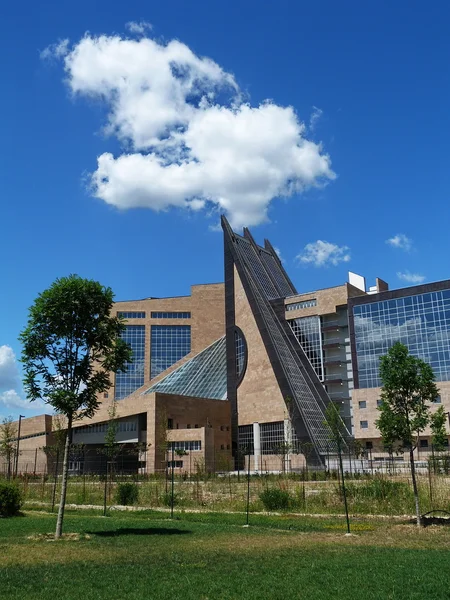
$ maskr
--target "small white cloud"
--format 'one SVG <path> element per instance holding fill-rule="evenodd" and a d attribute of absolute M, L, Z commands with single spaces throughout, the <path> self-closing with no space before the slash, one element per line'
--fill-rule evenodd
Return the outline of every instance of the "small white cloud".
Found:
<path fill-rule="evenodd" d="M 323 114 L 323 110 L 315 106 L 313 106 L 313 111 L 311 114 L 309 124 L 309 130 L 312 132 L 315 128 L 318 122 L 322 116 Z"/>
<path fill-rule="evenodd" d="M 17 391 L 13 389 L 11 389 L 0 393 L 0 406 L 4 406 L 8 409 L 33 410 L 37 410 L 43 408 L 45 405 L 45 403 L 41 401 L 37 401 L 31 402 L 25 399 L 23 399 Z"/>
<path fill-rule="evenodd" d="M 144 35 L 146 31 L 151 31 L 153 27 L 150 23 L 146 21 L 142 21 L 138 22 L 131 21 L 126 24 L 126 28 L 130 31 L 130 33 L 138 35 Z"/>
<path fill-rule="evenodd" d="M 0 347 L 0 391 L 3 390 L 16 387 L 19 382 L 19 372 L 14 351 L 10 346 L 4 345 Z"/>
<path fill-rule="evenodd" d="M 296 257 L 299 262 L 306 264 L 311 264 L 317 267 L 333 265 L 335 266 L 342 262 L 346 262 L 350 261 L 349 247 L 345 246 L 340 246 L 326 241 L 318 240 L 316 242 L 307 244 L 304 249 L 303 252 Z"/>
<path fill-rule="evenodd" d="M 397 272 L 397 277 L 401 280 L 409 283 L 418 284 L 423 282 L 426 278 L 425 276 L 420 274 L 415 273 L 411 273 L 408 271 L 404 271 L 406 272 Z"/>
<path fill-rule="evenodd" d="M 393 247 L 398 248 L 404 250 L 408 252 L 412 249 L 412 240 L 404 234 L 399 233 L 385 241 L 385 242 Z"/>
<path fill-rule="evenodd" d="M 274 247 L 274 249 L 278 257 L 283 264 L 285 261 L 281 254 L 281 252 L 279 248 L 278 247 Z"/>
<path fill-rule="evenodd" d="M 45 60 L 60 59 L 67 55 L 69 51 L 69 39 L 63 39 L 65 40 L 60 40 L 56 43 L 50 45 L 42 51 L 40 53 L 40 59 Z"/>

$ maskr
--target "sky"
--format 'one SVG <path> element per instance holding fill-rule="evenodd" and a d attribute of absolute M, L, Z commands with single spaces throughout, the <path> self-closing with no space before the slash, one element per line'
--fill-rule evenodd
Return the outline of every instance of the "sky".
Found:
<path fill-rule="evenodd" d="M 448 24 L 450 8 L 446 2 L 287 1 L 195 2 L 88 1 L 35 3 L 27 0 L 2 7 L 0 44 L 2 92 L 0 96 L 0 241 L 2 252 L 0 267 L 0 417 L 40 414 L 44 406 L 27 402 L 21 383 L 19 336 L 34 298 L 58 277 L 74 273 L 112 287 L 118 300 L 188 294 L 191 284 L 223 281 L 223 248 L 218 222 L 223 212 L 237 230 L 248 225 L 258 242 L 267 237 L 278 250 L 299 292 L 345 283 L 349 269 L 366 277 L 370 286 L 378 275 L 394 288 L 450 278 L 447 264 L 450 179 L 448 142 L 450 86 Z"/>

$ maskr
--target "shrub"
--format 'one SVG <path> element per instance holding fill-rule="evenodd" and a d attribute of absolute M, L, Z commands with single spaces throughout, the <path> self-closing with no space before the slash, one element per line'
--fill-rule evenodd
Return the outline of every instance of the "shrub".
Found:
<path fill-rule="evenodd" d="M 275 510 L 286 509 L 290 507 L 291 501 L 291 497 L 288 491 L 283 490 L 278 488 L 270 488 L 272 489 L 267 489 L 262 492 L 259 497 L 263 504 L 266 510 Z"/>
<path fill-rule="evenodd" d="M 118 504 L 127 506 L 128 505 L 132 505 L 136 503 L 138 499 L 139 493 L 139 489 L 137 484 L 133 482 L 126 482 L 124 483 L 119 483 L 117 487 L 116 494 L 116 500 Z"/>
<path fill-rule="evenodd" d="M 167 507 L 171 507 L 172 505 L 172 494 L 168 492 L 163 494 L 163 498 L 162 499 L 163 505 Z M 175 506 L 179 504 L 179 499 L 177 495 L 178 494 L 174 494 L 173 499 L 173 505 Z"/>
<path fill-rule="evenodd" d="M 18 514 L 23 502 L 22 494 L 18 487 L 15 484 L 7 482 L 0 482 L 0 517 L 10 517 Z"/>

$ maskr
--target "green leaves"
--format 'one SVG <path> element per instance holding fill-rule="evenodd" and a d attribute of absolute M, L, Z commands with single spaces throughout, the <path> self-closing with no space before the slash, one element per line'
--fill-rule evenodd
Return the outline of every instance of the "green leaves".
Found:
<path fill-rule="evenodd" d="M 122 320 L 111 314 L 114 296 L 112 290 L 95 281 L 81 278 L 75 274 L 57 280 L 46 290 L 39 295 L 30 309 L 28 323 L 19 338 L 23 345 L 22 361 L 24 365 L 24 386 L 31 400 L 42 399 L 68 418 L 92 417 L 98 407 L 98 395 L 110 388 L 110 372 L 123 370 L 131 359 L 131 350 L 119 337 L 124 327 Z"/>
<path fill-rule="evenodd" d="M 432 368 L 422 360 L 409 354 L 407 347 L 399 342 L 396 342 L 384 357 L 380 358 L 380 376 L 383 385 L 381 395 L 382 402 L 379 408 L 380 416 L 376 424 L 381 433 L 385 445 L 391 447 L 396 446 L 399 450 L 416 447 L 418 437 L 425 429 L 430 422 L 430 404 L 438 395 L 438 390 L 434 380 L 434 374 Z"/>

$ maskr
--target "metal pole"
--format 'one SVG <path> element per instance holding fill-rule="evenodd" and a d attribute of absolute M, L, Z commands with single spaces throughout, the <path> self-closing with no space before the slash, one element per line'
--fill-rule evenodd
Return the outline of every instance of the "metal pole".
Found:
<path fill-rule="evenodd" d="M 341 471 L 342 483 L 343 494 L 347 526 L 347 533 L 350 533 L 350 523 L 349 518 L 347 501 L 345 483 L 345 479 L 342 460 L 342 456 L 341 451 L 340 444 L 338 441 L 338 450 L 340 466 Z"/>
<path fill-rule="evenodd" d="M 172 441 L 172 461 L 171 482 L 171 517 L 173 520 L 174 508 L 174 445 L 175 445 Z"/>
<path fill-rule="evenodd" d="M 250 494 L 250 452 L 248 455 L 248 459 L 247 480 L 247 497 L 246 518 L 246 524 L 248 527 L 249 523 L 249 514 Z"/>
<path fill-rule="evenodd" d="M 22 418 L 26 418 L 22 415 L 19 415 L 18 433 L 17 444 L 16 452 L 15 469 L 15 478 L 17 478 L 18 470 L 19 447 L 20 441 L 21 426 L 21 422 Z"/>
<path fill-rule="evenodd" d="M 107 506 L 107 493 L 108 473 L 108 460 L 106 460 L 106 473 L 105 477 L 104 494 L 104 501 L 103 512 L 103 516 L 106 516 Z"/>
<path fill-rule="evenodd" d="M 54 478 L 54 483 L 52 501 L 52 514 L 54 511 L 55 501 L 56 495 L 57 479 L 58 475 L 59 459 L 59 449 L 57 449 Z"/>
<path fill-rule="evenodd" d="M 429 489 L 430 501 L 431 509 L 433 509 L 433 501 L 432 486 L 431 467 L 430 463 L 428 461 L 428 471 L 429 485 Z"/>

